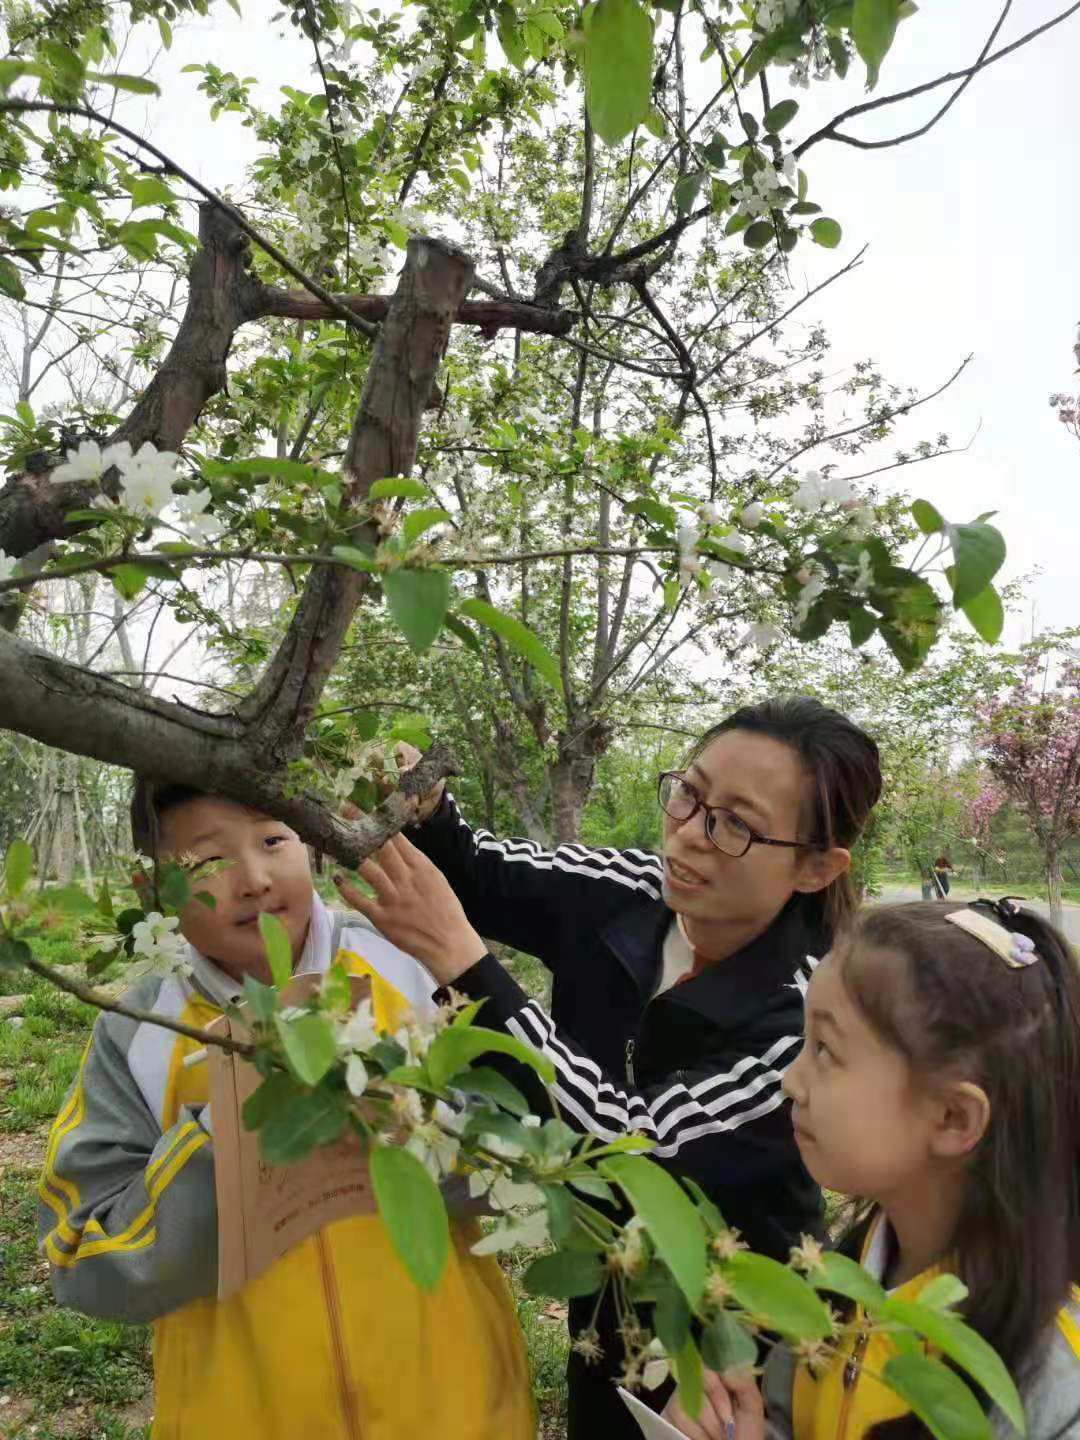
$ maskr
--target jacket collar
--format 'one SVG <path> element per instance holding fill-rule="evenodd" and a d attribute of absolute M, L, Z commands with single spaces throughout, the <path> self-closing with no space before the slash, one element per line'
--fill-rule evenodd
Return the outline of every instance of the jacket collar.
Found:
<path fill-rule="evenodd" d="M 809 955 L 818 959 L 827 947 L 815 905 L 803 895 L 794 895 L 770 926 L 741 950 L 703 971 L 667 995 L 711 1013 L 723 1013 L 736 998 L 769 992 L 790 981 Z M 652 997 L 657 983 L 664 941 L 676 914 L 664 902 L 650 902 L 646 908 L 628 907 L 604 927 L 600 934 L 633 978 L 645 1004 Z"/>

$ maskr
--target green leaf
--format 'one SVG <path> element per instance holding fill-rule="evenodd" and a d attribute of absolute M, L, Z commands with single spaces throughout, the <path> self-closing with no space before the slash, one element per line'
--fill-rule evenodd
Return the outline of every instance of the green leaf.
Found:
<path fill-rule="evenodd" d="M 694 1179 L 688 1175 L 684 1175 L 679 1178 L 684 1187 L 689 1190 L 708 1225 L 718 1232 L 728 1229 L 725 1219 L 717 1206 Z"/>
<path fill-rule="evenodd" d="M 673 1356 L 679 1402 L 687 1415 L 696 1416 L 700 1414 L 703 1398 L 703 1378 L 701 1357 L 692 1337 L 688 1335 L 684 1343 Z"/>
<path fill-rule="evenodd" d="M 279 1084 L 274 1106 L 259 1128 L 258 1140 L 260 1155 L 266 1165 L 281 1165 L 294 1163 L 316 1147 L 336 1140 L 347 1123 L 347 1111 L 343 1096 L 321 1085 L 312 1090 L 299 1090 L 290 1082 L 287 1093 L 283 1084 Z"/>
<path fill-rule="evenodd" d="M 522 1278 L 523 1287 L 530 1295 L 543 1295 L 561 1299 L 585 1297 L 597 1293 L 602 1282 L 604 1271 L 600 1258 L 591 1252 L 580 1250 L 565 1250 L 540 1256 L 529 1265 Z"/>
<path fill-rule="evenodd" d="M 769 109 L 764 116 L 764 125 L 767 132 L 777 134 L 786 127 L 799 111 L 798 103 L 792 99 L 785 99 Z"/>
<path fill-rule="evenodd" d="M 487 627 L 502 638 L 510 648 L 520 655 L 557 690 L 561 685 L 558 664 L 537 636 L 516 618 L 500 611 L 485 601 L 471 597 L 458 605 L 459 613 Z"/>
<path fill-rule="evenodd" d="M 911 503 L 911 513 L 921 533 L 928 535 L 943 531 L 946 527 L 946 523 L 941 515 L 935 507 L 927 501 L 919 499 Z"/>
<path fill-rule="evenodd" d="M 252 1130 L 260 1129 L 276 1113 L 287 1107 L 296 1099 L 304 1100 L 304 1092 L 299 1091 L 293 1078 L 283 1070 L 273 1070 L 243 1104 L 242 1117 L 245 1128 Z"/>
<path fill-rule="evenodd" d="M 291 1019 L 284 1019 L 280 1013 L 274 1014 L 274 1024 L 289 1063 L 297 1078 L 307 1085 L 314 1087 L 323 1079 L 337 1058 L 336 1043 L 328 1022 L 316 1013 L 308 1012 Z"/>
<path fill-rule="evenodd" d="M 202 473 L 209 478 L 219 478 L 227 476 L 249 476 L 277 478 L 295 483 L 317 483 L 321 476 L 318 467 L 285 458 L 257 456 L 235 461 L 224 462 L 208 461 L 202 464 Z"/>
<path fill-rule="evenodd" d="M 33 870 L 33 857 L 31 847 L 25 839 L 19 837 L 12 841 L 6 853 L 4 868 L 4 894 L 11 900 L 17 899 L 24 889 L 30 878 Z"/>
<path fill-rule="evenodd" d="M 675 183 L 673 195 L 678 213 L 682 215 L 692 210 L 695 201 L 707 176 L 707 171 L 700 170 L 681 176 Z"/>
<path fill-rule="evenodd" d="M 620 1187 L 650 1235 L 658 1257 L 668 1267 L 692 1308 L 699 1304 L 704 1287 L 706 1270 L 705 1231 L 698 1211 L 673 1177 L 653 1162 L 641 1156 L 618 1154 L 605 1159 L 600 1167 L 602 1174 Z"/>
<path fill-rule="evenodd" d="M 722 1311 L 715 1315 L 702 1332 L 700 1340 L 702 1357 L 707 1367 L 721 1374 L 727 1369 L 757 1364 L 757 1346 L 750 1332 L 730 1314 Z"/>
<path fill-rule="evenodd" d="M 843 1296 L 854 1301 L 870 1311 L 875 1311 L 885 1302 L 886 1293 L 879 1283 L 870 1276 L 864 1268 L 851 1258 L 833 1251 L 826 1251 L 822 1256 L 822 1265 L 808 1275 L 808 1281 L 816 1289 Z"/>
<path fill-rule="evenodd" d="M 989 585 L 965 604 L 962 608 L 965 616 L 982 639 L 992 645 L 1000 639 L 1004 625 L 1004 611 L 1001 597 L 993 586 Z"/>
<path fill-rule="evenodd" d="M 872 90 L 877 82 L 881 65 L 893 42 L 898 22 L 898 0 L 854 0 L 850 30 L 855 46 L 867 69 L 867 89 Z"/>
<path fill-rule="evenodd" d="M 447 1213 L 439 1188 L 420 1160 L 407 1151 L 390 1145 L 376 1145 L 371 1150 L 369 1162 L 373 1187 L 380 1214 L 394 1248 L 409 1274 L 422 1291 L 433 1292 L 440 1283 L 449 1251 L 450 1239 Z"/>
<path fill-rule="evenodd" d="M 652 24 L 648 14 L 636 0 L 598 0 L 588 25 L 582 57 L 586 104 L 591 123 L 598 136 L 608 145 L 616 145 L 645 118 L 650 106 L 653 63 Z"/>
<path fill-rule="evenodd" d="M 1005 542 L 1000 532 L 994 527 L 982 522 L 962 525 L 950 525 L 945 528 L 952 545 L 954 560 L 954 575 L 952 579 L 953 602 L 956 607 L 962 609 L 988 586 L 1006 558 Z"/>
<path fill-rule="evenodd" d="M 373 557 L 354 547 L 338 545 L 333 547 L 331 552 L 334 557 L 350 567 L 363 572 L 369 572 L 375 570 L 375 563 Z"/>
<path fill-rule="evenodd" d="M 833 219 L 823 216 L 814 220 L 809 227 L 814 242 L 828 249 L 836 248 L 840 243 L 842 236 L 841 226 Z"/>
<path fill-rule="evenodd" d="M 276 1007 L 276 993 L 274 988 L 256 980 L 251 974 L 244 975 L 243 991 L 245 1002 L 252 1021 L 261 1024 L 269 1023 L 273 1017 Z"/>
<path fill-rule="evenodd" d="M 429 499 L 430 495 L 427 487 L 417 480 L 402 476 L 382 478 L 373 482 L 368 491 L 368 498 L 372 500 L 393 497 L 402 497 L 410 499 Z"/>
<path fill-rule="evenodd" d="M 1024 1428 L 1023 1408 L 1015 1385 L 1004 1364 L 992 1347 L 976 1332 L 954 1315 L 917 1302 L 889 1297 L 878 1313 L 882 1320 L 895 1321 L 908 1326 L 940 1351 L 975 1380 L 1021 1434 Z"/>
<path fill-rule="evenodd" d="M 768 1257 L 748 1252 L 739 1252 L 724 1264 L 723 1273 L 737 1302 L 747 1311 L 762 1318 L 768 1328 L 777 1331 L 786 1339 L 825 1338 L 831 1334 L 831 1322 L 827 1308 L 811 1286 L 791 1269 Z"/>
<path fill-rule="evenodd" d="M 462 621 L 455 613 L 448 612 L 444 618 L 444 626 L 454 634 L 475 654 L 482 655 L 483 649 L 480 640 L 473 630 Z"/>
<path fill-rule="evenodd" d="M 157 23 L 163 47 L 167 50 L 171 49 L 172 39 L 172 31 L 170 25 L 160 14 L 157 18 Z"/>
<path fill-rule="evenodd" d="M 320 1009 L 347 1013 L 351 1008 L 351 989 L 349 975 L 344 964 L 336 960 L 326 971 L 320 987 Z"/>
<path fill-rule="evenodd" d="M 96 908 L 98 912 L 104 919 L 113 920 L 115 914 L 108 882 L 103 880 L 98 892 Z"/>
<path fill-rule="evenodd" d="M 875 633 L 878 623 L 877 618 L 861 604 L 850 612 L 848 618 L 849 632 L 851 643 L 856 649 L 863 644 Z"/>
<path fill-rule="evenodd" d="M 916 1351 L 893 1356 L 885 1364 L 883 1374 L 884 1383 L 902 1398 L 938 1440 L 990 1440 L 989 1420 L 975 1397 L 960 1377 L 938 1362 Z"/>
<path fill-rule="evenodd" d="M 292 946 L 284 926 L 277 916 L 262 911 L 258 919 L 258 928 L 263 941 L 274 986 L 279 990 L 291 979 L 293 965 Z"/>
<path fill-rule="evenodd" d="M 750 223 L 750 216 L 743 212 L 736 212 L 728 221 L 725 227 L 725 235 L 729 237 L 746 229 Z"/>
<path fill-rule="evenodd" d="M 704 146 L 702 152 L 709 165 L 717 169 L 722 169 L 726 161 L 727 143 L 722 136 L 716 135 Z"/>
<path fill-rule="evenodd" d="M 174 203 L 178 198 L 169 186 L 158 177 L 149 176 L 136 179 L 132 185 L 131 196 L 132 208 L 162 204 Z"/>
<path fill-rule="evenodd" d="M 744 244 L 749 248 L 757 250 L 763 248 L 774 238 L 775 230 L 771 221 L 763 220 L 757 220 L 746 227 L 743 238 Z"/>
<path fill-rule="evenodd" d="M 667 125 L 663 115 L 655 105 L 650 104 L 644 119 L 644 124 L 647 130 L 657 139 L 662 140 L 667 138 Z"/>
<path fill-rule="evenodd" d="M 10 297 L 20 300 L 25 299 L 25 288 L 20 273 L 13 263 L 6 258 L 0 257 L 0 289 Z"/>
<path fill-rule="evenodd" d="M 950 1274 L 939 1274 L 918 1292 L 918 1304 L 935 1309 L 948 1309 L 962 1302 L 969 1294 L 968 1288 L 958 1277 Z"/>
<path fill-rule="evenodd" d="M 160 96 L 161 92 L 160 87 L 145 77 L 118 73 L 109 74 L 87 71 L 86 80 L 99 82 L 128 93 L 144 95 Z"/>
<path fill-rule="evenodd" d="M 681 1291 L 671 1281 L 663 1270 L 664 1280 L 656 1288 L 656 1303 L 653 1319 L 653 1328 L 669 1355 L 674 1355 L 683 1347 L 690 1335 L 691 1319 L 691 1310 Z"/>
<path fill-rule="evenodd" d="M 552 39 L 559 41 L 563 39 L 565 32 L 563 26 L 554 12 L 541 10 L 531 13 L 530 20 Z"/>
<path fill-rule="evenodd" d="M 504 1054 L 531 1068 L 547 1086 L 554 1083 L 555 1073 L 553 1064 L 530 1045 L 510 1035 L 476 1026 L 463 1028 L 451 1027 L 441 1032 L 432 1043 L 427 1053 L 426 1063 L 433 1082 L 438 1088 L 446 1085 L 452 1076 L 456 1076 L 475 1059 L 484 1054 L 495 1053 Z"/>
<path fill-rule="evenodd" d="M 574 1225 L 574 1215 L 571 1197 L 562 1184 L 546 1183 L 540 1187 L 544 1195 L 548 1213 L 549 1231 L 552 1241 L 557 1245 L 568 1237 Z"/>
<path fill-rule="evenodd" d="M 487 1067 L 477 1067 L 464 1070 L 445 1082 L 445 1088 L 459 1091 L 467 1095 L 480 1095 L 492 1100 L 503 1109 L 518 1117 L 529 1114 L 529 1103 L 518 1089 L 498 1071 Z"/>
<path fill-rule="evenodd" d="M 172 910 L 179 910 L 190 901 L 190 887 L 187 874 L 183 867 L 172 862 L 167 862 L 160 866 L 158 877 L 158 896 L 163 905 Z"/>
<path fill-rule="evenodd" d="M 406 545 L 411 545 L 430 528 L 450 522 L 452 517 L 446 510 L 439 508 L 424 508 L 408 514 L 403 518 L 402 533 Z"/>
<path fill-rule="evenodd" d="M 442 626 L 449 602 L 451 589 L 450 575 L 445 569 L 401 568 L 390 571 L 383 576 L 383 588 L 391 614 L 415 655 L 421 655 L 430 649 Z"/>
<path fill-rule="evenodd" d="M 594 1199 L 598 1199 L 607 1204 L 615 1204 L 615 1195 L 609 1184 L 593 1173 L 574 1174 L 569 1182 L 573 1189 Z"/>

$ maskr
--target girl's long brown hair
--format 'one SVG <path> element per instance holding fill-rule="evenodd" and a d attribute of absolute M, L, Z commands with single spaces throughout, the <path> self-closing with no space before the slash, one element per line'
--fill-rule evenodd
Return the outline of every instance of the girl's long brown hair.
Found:
<path fill-rule="evenodd" d="M 1063 936 L 1030 910 L 999 906 L 998 917 L 1007 929 L 1033 940 L 1039 959 L 1025 968 L 1012 968 L 986 945 L 944 918 L 963 904 L 929 902 L 866 908 L 842 936 L 835 949 L 845 987 L 882 1040 L 904 1055 L 916 1077 L 957 1076 L 981 1085 L 990 1100 L 991 1117 L 986 1134 L 970 1158 L 966 1200 L 952 1246 L 958 1272 L 970 1292 L 962 1307 L 965 1320 L 998 1352 L 1021 1388 L 1037 1369 L 1056 1314 L 1080 1278 L 1080 969 Z M 874 1428 L 875 1440 L 926 1435 L 917 1421 L 903 1420 Z"/>

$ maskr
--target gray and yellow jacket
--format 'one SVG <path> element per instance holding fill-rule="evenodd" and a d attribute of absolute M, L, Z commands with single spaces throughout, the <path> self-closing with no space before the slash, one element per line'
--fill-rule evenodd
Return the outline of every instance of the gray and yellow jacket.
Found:
<path fill-rule="evenodd" d="M 874 1332 L 864 1344 L 849 1338 L 829 1365 L 814 1375 L 786 1347 L 776 1346 L 766 1366 L 762 1385 L 767 1417 L 766 1440 L 863 1440 L 876 1425 L 911 1413 L 902 1399 L 876 1379 L 896 1347 L 886 1333 Z M 1059 1311 L 1036 1373 L 1024 1388 L 1023 1397 L 1028 1440 L 1080 1440 L 1080 1291 L 1074 1290 L 1068 1303 Z M 884 1269 L 886 1227 L 880 1215 L 867 1235 L 860 1261 L 878 1279 Z M 996 1410 L 989 1415 L 993 1440 L 1016 1440 L 1016 1432 L 1006 1417 Z M 939 1270 L 935 1269 L 915 1277 L 892 1293 L 904 1299 L 914 1299 Z"/>
<path fill-rule="evenodd" d="M 155 1440 L 201 1440 L 218 1433 L 240 1440 L 291 1440 L 302 1434 L 337 1440 L 399 1440 L 431 1432 L 449 1440 L 524 1440 L 533 1434 L 532 1404 L 513 1308 L 495 1261 L 470 1254 L 477 1232 L 469 1222 L 453 1225 L 451 1256 L 438 1291 L 424 1295 L 413 1285 L 391 1247 L 379 1215 L 362 1215 L 334 1223 L 286 1253 L 273 1267 L 226 1301 L 217 1300 L 217 1224 L 206 1066 L 183 1064 L 199 1043 L 154 1025 L 107 1013 L 98 1018 L 76 1079 L 51 1130 L 39 1190 L 39 1234 L 59 1303 L 112 1319 L 154 1322 Z M 421 967 L 356 916 L 331 914 L 316 897 L 308 941 L 296 973 L 324 971 L 336 957 L 354 974 L 371 975 L 376 1024 L 396 1030 L 410 1008 L 430 1011 L 431 982 Z M 203 956 L 193 955 L 192 977 L 144 978 L 125 997 L 130 1005 L 201 1028 L 217 1017 L 237 987 Z"/>

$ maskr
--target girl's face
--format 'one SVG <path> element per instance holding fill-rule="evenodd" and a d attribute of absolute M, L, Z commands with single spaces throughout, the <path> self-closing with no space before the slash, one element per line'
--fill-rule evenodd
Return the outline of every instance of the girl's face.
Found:
<path fill-rule="evenodd" d="M 927 1182 L 940 1147 L 941 1096 L 916 1084 L 906 1058 L 881 1040 L 870 1027 L 845 988 L 835 956 L 829 954 L 815 970 L 806 997 L 806 1036 L 803 1048 L 784 1076 L 784 1090 L 793 1102 L 792 1118 L 800 1154 L 813 1179 L 823 1187 L 888 1205 L 889 1199 Z"/>
<path fill-rule="evenodd" d="M 705 813 L 700 811 L 685 822 L 663 815 L 664 898 L 669 907 L 704 927 L 715 924 L 769 924 L 796 891 L 809 892 L 825 888 L 849 863 L 849 852 L 838 847 L 828 851 L 755 844 L 739 859 L 717 849 L 705 832 Z M 787 841 L 809 838 L 805 828 L 813 812 L 811 784 L 795 751 L 775 739 L 749 731 L 734 730 L 717 737 L 685 771 L 686 778 L 708 804 L 728 808 L 757 834 Z"/>

